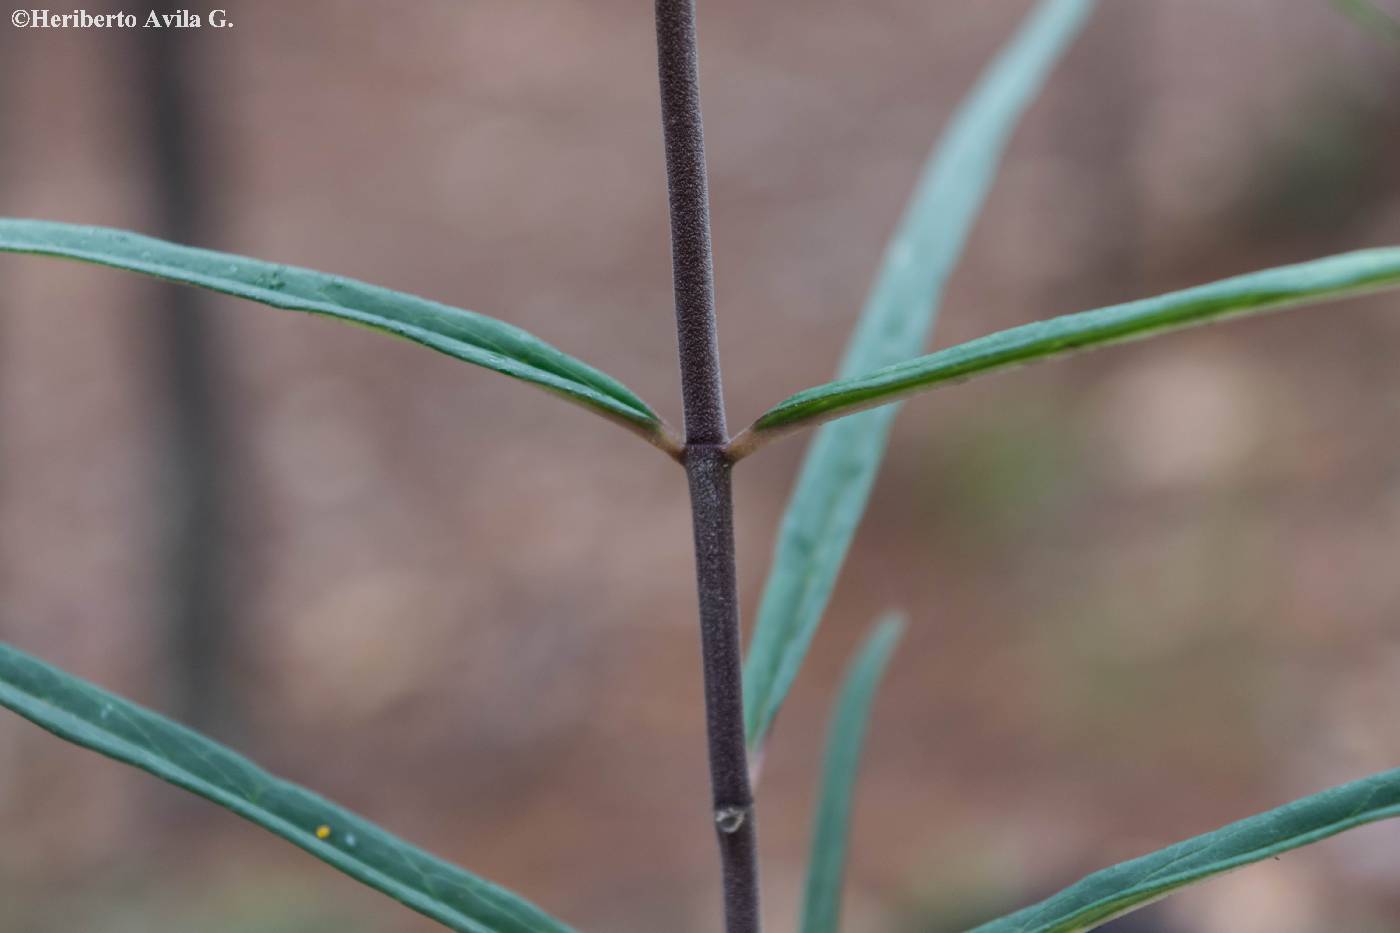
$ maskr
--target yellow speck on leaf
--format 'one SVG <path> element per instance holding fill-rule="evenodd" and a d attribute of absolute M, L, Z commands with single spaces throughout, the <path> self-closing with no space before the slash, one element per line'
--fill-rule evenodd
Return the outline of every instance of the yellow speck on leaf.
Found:
<path fill-rule="evenodd" d="M 315 834 L 318 839 L 325 840 L 331 835 L 331 828 L 327 825 L 320 825 L 315 829 Z"/>

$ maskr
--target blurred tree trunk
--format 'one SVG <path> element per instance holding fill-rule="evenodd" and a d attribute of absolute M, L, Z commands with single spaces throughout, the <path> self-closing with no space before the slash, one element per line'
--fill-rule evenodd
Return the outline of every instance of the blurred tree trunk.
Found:
<path fill-rule="evenodd" d="M 1076 277 L 1125 296 L 1147 293 L 1145 280 L 1154 273 L 1145 253 L 1139 146 L 1148 119 L 1151 100 L 1151 60 L 1155 52 L 1151 4 L 1111 3 L 1100 6 L 1093 25 L 1083 37 L 1083 54 L 1068 68 L 1072 92 L 1063 96 L 1062 110 L 1052 120 L 1062 135 L 1057 147 L 1068 153 L 1073 165 L 1092 167 L 1093 176 L 1078 183 L 1074 188 L 1087 193 L 1080 208 L 1087 241 L 1095 248 L 1076 271 Z"/>
<path fill-rule="evenodd" d="M 230 681 L 232 634 L 226 554 L 227 503 L 224 466 L 228 449 L 217 335 L 207 293 L 190 288 L 158 284 L 152 344 L 167 416 L 165 456 L 157 499 L 163 511 L 163 585 L 170 678 L 177 718 L 228 739 L 236 726 L 235 697 Z M 137 40 L 141 91 L 148 110 L 145 130 L 153 235 L 191 245 L 207 244 L 209 237 L 206 187 L 212 145 L 200 119 L 201 77 L 198 34 L 182 30 L 142 30 Z"/>

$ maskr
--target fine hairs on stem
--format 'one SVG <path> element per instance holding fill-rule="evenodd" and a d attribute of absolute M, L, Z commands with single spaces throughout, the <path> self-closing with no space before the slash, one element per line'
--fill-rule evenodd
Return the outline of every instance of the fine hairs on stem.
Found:
<path fill-rule="evenodd" d="M 730 461 L 724 449 L 728 442 L 716 329 L 707 179 L 699 94 L 694 0 L 655 0 L 662 119 L 668 182 L 676 317 L 685 422 L 684 464 L 688 476 L 693 519 L 713 813 L 721 860 L 727 933 L 757 933 L 760 927 L 755 823 L 745 740 L 742 693 L 741 637 L 738 611 Z"/>

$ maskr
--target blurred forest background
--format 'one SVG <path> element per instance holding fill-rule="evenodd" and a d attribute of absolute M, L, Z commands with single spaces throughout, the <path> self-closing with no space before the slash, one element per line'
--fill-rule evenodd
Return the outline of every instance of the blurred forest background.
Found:
<path fill-rule="evenodd" d="M 707 800 L 688 509 L 681 470 L 633 438 L 534 389 L 367 331 L 51 260 L 0 257 L 0 638 L 191 724 L 429 848 L 522 893 L 584 930 L 713 931 L 720 906 Z M 846 916 L 853 933 L 947 931 L 1032 900 L 1092 869 L 1399 761 L 1400 657 L 1400 302 L 1391 295 L 1178 335 L 989 379 L 909 404 L 814 652 L 775 732 L 759 796 L 770 928 L 792 928 L 827 708 L 844 661 L 879 611 L 903 606 L 912 620 L 880 699 L 859 798 Z M 499 316 L 601 366 L 679 420 L 651 4 L 638 0 L 232 1 L 233 29 L 168 33 L 0 29 L 0 213 L 117 226 L 363 278 Z M 946 299 L 936 342 L 1353 248 L 1400 242 L 1400 54 L 1320 0 L 1107 0 L 1024 123 Z M 886 239 L 936 133 L 1028 2 L 704 0 L 700 12 L 722 347 L 735 428 L 788 393 L 830 378 Z M 0 929 L 8 933 L 424 933 L 438 928 L 230 815 L 7 716 L 0 717 Z M 1384 823 L 1214 882 L 1120 928 L 1241 933 L 1393 932 L 1400 913 L 1400 829 Z M 752 615 L 803 440 L 789 440 L 742 464 L 736 482 L 744 613 Z"/>

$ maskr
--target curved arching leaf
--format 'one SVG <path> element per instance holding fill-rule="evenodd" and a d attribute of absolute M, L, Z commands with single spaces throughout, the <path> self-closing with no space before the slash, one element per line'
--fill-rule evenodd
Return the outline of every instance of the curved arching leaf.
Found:
<path fill-rule="evenodd" d="M 1080 933 L 1168 895 L 1181 888 L 1300 847 L 1368 823 L 1400 817 L 1400 769 L 1384 772 L 1313 795 L 1087 876 L 1083 880 L 1040 903 L 977 928 L 971 933 Z"/>
<path fill-rule="evenodd" d="M 412 846 L 362 818 L 301 787 L 271 775 L 257 765 L 201 735 L 45 663 L 6 644 L 0 642 L 0 704 L 63 739 L 138 768 L 211 801 L 289 841 L 337 869 L 459 933 L 569 933 L 570 928 L 510 892 Z"/>
<path fill-rule="evenodd" d="M 35 254 L 94 263 L 227 294 L 279 308 L 325 315 L 356 323 L 416 342 L 461 360 L 540 386 L 624 426 L 675 456 L 679 447 L 660 417 L 622 383 L 516 327 L 483 315 L 336 275 L 229 254 L 179 245 L 126 231 L 37 220 L 0 218 L 0 252 Z"/>
<path fill-rule="evenodd" d="M 1123 342 L 1222 319 L 1341 298 L 1400 286 L 1400 246 L 1364 250 L 1243 275 L 1159 296 L 1019 326 L 859 376 L 843 379 L 798 393 L 768 411 L 753 425 L 751 436 L 772 436 L 890 403 L 953 382 L 1089 348 Z"/>
<path fill-rule="evenodd" d="M 892 614 L 880 622 L 851 663 L 836 701 L 828 734 L 820 794 L 815 818 L 799 928 L 800 933 L 838 933 L 842 895 L 854 793 L 862 746 L 875 693 L 905 623 L 900 616 Z"/>
<path fill-rule="evenodd" d="M 1042 0 L 985 71 L 951 120 L 925 168 L 899 226 L 887 247 L 880 268 L 839 370 L 847 378 L 919 354 L 934 323 L 941 292 L 959 257 L 1017 122 L 1044 83 L 1053 65 L 1078 33 L 1094 4 L 1088 0 Z M 748 742 L 758 748 L 800 668 L 864 510 L 883 456 L 895 409 L 885 409 L 821 429 L 809 449 L 783 519 L 744 669 L 745 720 Z M 747 431 L 729 448 L 733 457 L 742 456 Z"/>

